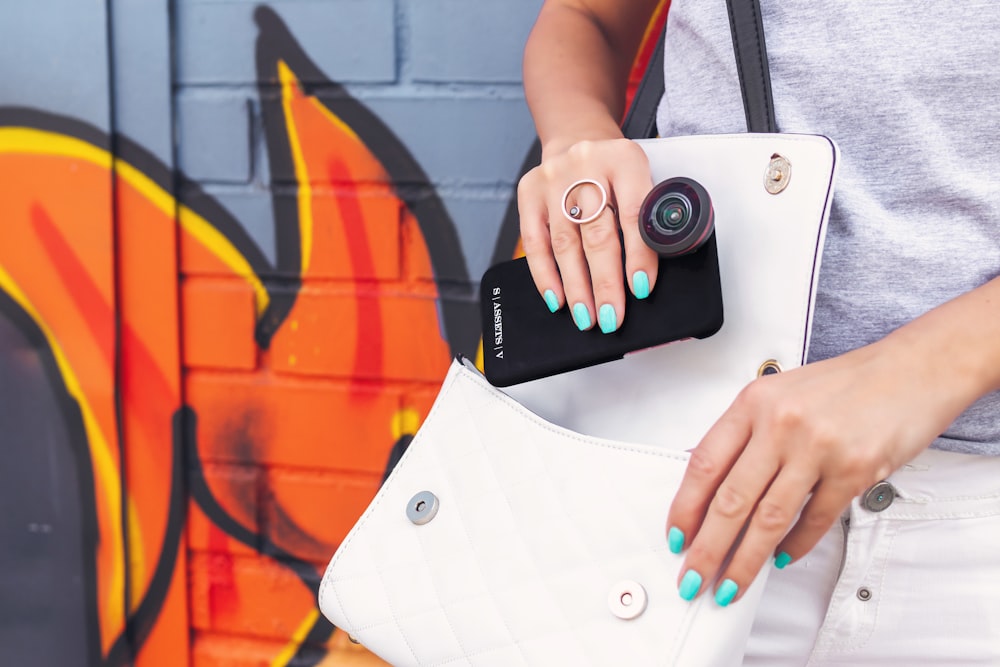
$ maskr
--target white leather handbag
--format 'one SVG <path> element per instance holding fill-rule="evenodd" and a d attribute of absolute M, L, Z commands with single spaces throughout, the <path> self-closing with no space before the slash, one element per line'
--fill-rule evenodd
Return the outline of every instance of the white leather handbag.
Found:
<path fill-rule="evenodd" d="M 702 183 L 714 201 L 725 323 L 716 335 L 635 353 L 625 359 L 500 390 L 493 388 L 466 360 L 455 361 L 428 417 L 399 463 L 331 560 L 319 590 L 320 610 L 338 627 L 393 665 L 681 665 L 685 667 L 738 665 L 767 574 L 766 567 L 738 602 L 722 609 L 708 593 L 689 603 L 680 598 L 676 586 L 683 557 L 669 552 L 665 534 L 667 512 L 685 469 L 688 453 L 744 386 L 761 374 L 795 368 L 804 362 L 837 156 L 835 144 L 823 136 L 744 134 L 641 140 L 655 181 L 685 175 Z"/>

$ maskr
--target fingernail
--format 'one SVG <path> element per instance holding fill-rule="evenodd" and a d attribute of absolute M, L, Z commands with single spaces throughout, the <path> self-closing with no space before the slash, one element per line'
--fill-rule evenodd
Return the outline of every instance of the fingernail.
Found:
<path fill-rule="evenodd" d="M 647 273 L 641 270 L 634 272 L 632 280 L 633 293 L 637 299 L 644 299 L 648 297 L 650 292 L 649 281 Z"/>
<path fill-rule="evenodd" d="M 602 333 L 606 334 L 614 332 L 617 328 L 617 319 L 615 310 L 613 306 L 609 304 L 605 304 L 600 307 L 598 315 L 599 325 Z"/>
<path fill-rule="evenodd" d="M 676 527 L 671 527 L 668 532 L 668 547 L 671 552 L 675 554 L 680 554 L 683 549 L 685 538 L 683 531 Z"/>
<path fill-rule="evenodd" d="M 576 325 L 581 332 L 591 327 L 591 320 L 589 312 L 585 304 L 581 303 L 576 303 L 573 307 L 573 315 Z"/>
<path fill-rule="evenodd" d="M 792 559 L 790 555 L 785 552 L 781 552 L 775 557 L 774 562 L 774 566 L 778 569 L 782 569 L 790 563 Z"/>
<path fill-rule="evenodd" d="M 681 598 L 688 601 L 692 600 L 698 592 L 702 583 L 702 578 L 700 574 L 693 570 L 688 570 L 682 579 L 679 588 L 679 593 Z"/>
<path fill-rule="evenodd" d="M 545 291 L 543 296 L 546 304 L 551 313 L 555 313 L 559 308 L 559 302 L 557 297 L 553 290 L 550 289 Z"/>
<path fill-rule="evenodd" d="M 718 588 L 716 592 L 715 599 L 716 603 L 722 607 L 726 607 L 734 598 L 738 591 L 738 585 L 730 579 L 725 579 Z"/>

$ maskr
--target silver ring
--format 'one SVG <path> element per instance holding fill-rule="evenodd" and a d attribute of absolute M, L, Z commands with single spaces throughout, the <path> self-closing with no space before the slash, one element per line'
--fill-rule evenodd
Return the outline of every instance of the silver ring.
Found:
<path fill-rule="evenodd" d="M 598 181 L 591 179 L 581 179 L 571 184 L 565 191 L 562 198 L 562 203 L 561 207 L 564 217 L 571 222 L 578 224 L 584 224 L 597 219 L 608 206 L 608 193 L 604 186 Z M 570 193 L 575 189 L 582 185 L 593 185 L 601 192 L 602 200 L 594 214 L 584 218 L 582 216 L 582 211 L 579 206 L 574 206 L 568 210 L 566 206 Z"/>

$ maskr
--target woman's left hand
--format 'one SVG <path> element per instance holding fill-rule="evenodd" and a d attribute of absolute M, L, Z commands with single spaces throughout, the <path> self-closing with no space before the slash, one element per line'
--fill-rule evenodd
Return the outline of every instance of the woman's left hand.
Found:
<path fill-rule="evenodd" d="M 739 598 L 765 564 L 776 555 L 779 568 L 809 551 L 840 516 L 851 500 L 923 451 L 966 406 L 956 392 L 939 384 L 917 361 L 905 336 L 893 336 L 835 358 L 758 379 L 749 384 L 693 450 L 685 476 L 669 512 L 668 541 L 675 552 L 688 548 L 678 585 L 683 598 L 692 599 L 717 577 L 715 600 L 724 606 Z M 721 573 L 720 568 L 738 540 L 732 559 Z"/>

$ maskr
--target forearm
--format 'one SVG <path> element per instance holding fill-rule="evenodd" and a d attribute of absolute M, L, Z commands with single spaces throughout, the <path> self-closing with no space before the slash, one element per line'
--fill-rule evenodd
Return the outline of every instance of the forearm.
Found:
<path fill-rule="evenodd" d="M 524 57 L 524 82 L 527 100 L 545 153 L 562 151 L 576 141 L 618 138 L 622 136 L 619 127 L 629 71 L 647 22 L 656 4 L 655 0 L 645 0 L 626 3 L 609 0 L 588 3 L 559 0 L 549 0 L 543 7 L 526 45 Z"/>
<path fill-rule="evenodd" d="M 941 410 L 942 430 L 957 416 L 980 397 L 1000 388 L 1000 278 L 995 278 L 981 286 L 943 304 L 900 328 L 875 346 L 897 356 L 909 379 L 931 395 Z"/>

